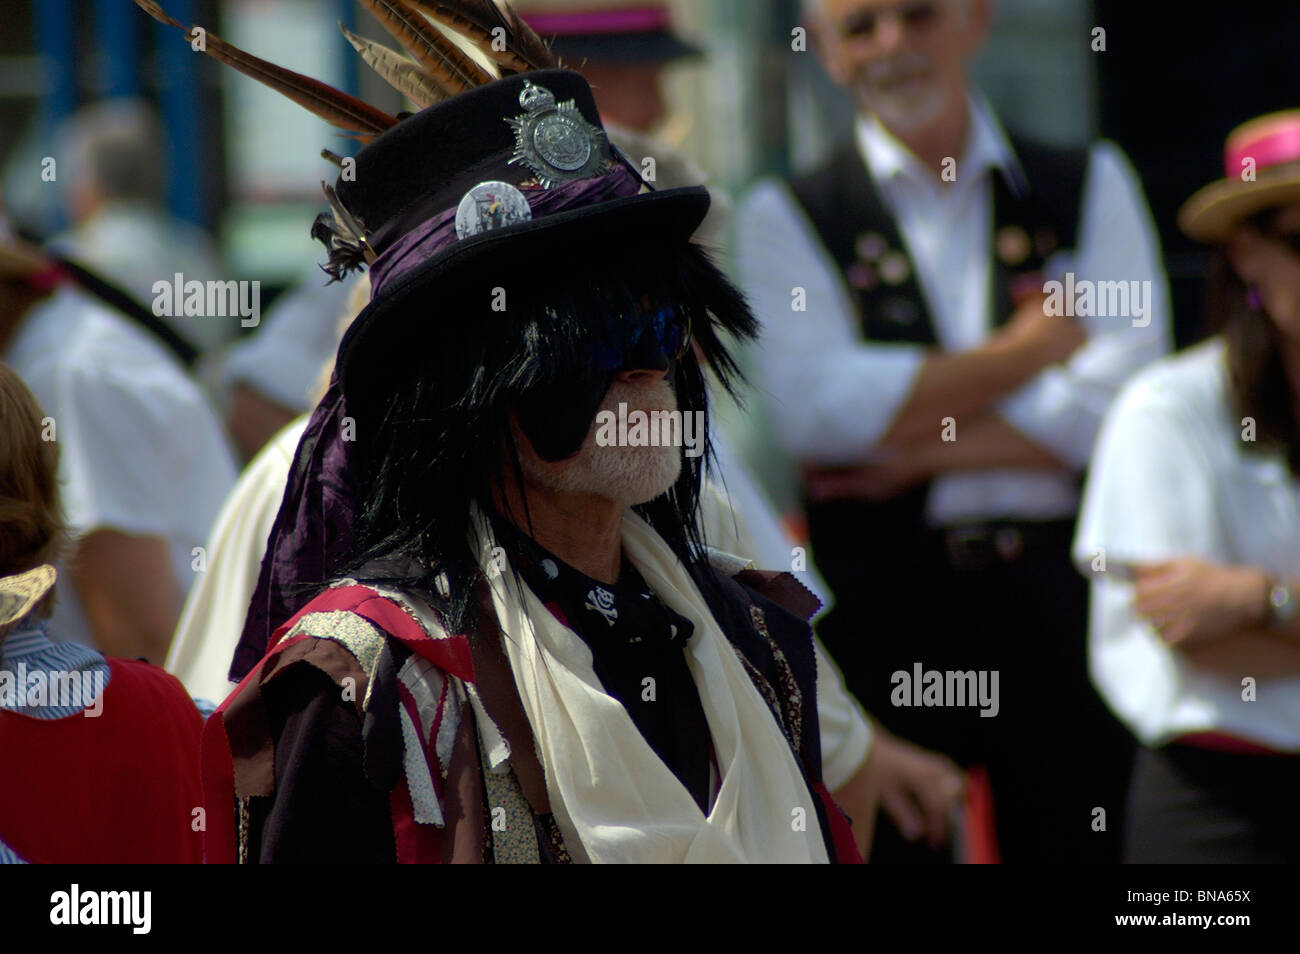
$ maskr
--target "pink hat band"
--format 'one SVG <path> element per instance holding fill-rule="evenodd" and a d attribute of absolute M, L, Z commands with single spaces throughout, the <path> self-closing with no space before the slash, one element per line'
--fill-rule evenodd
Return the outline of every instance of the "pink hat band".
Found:
<path fill-rule="evenodd" d="M 544 36 L 575 36 L 665 31 L 670 27 L 670 12 L 664 7 L 647 6 L 638 8 L 597 11 L 540 13 L 523 15 L 524 20 L 538 33 Z"/>
<path fill-rule="evenodd" d="M 1225 149 L 1225 173 L 1229 179 L 1239 177 L 1248 160 L 1253 160 L 1256 168 L 1260 169 L 1300 161 L 1300 114 L 1289 114 L 1243 141 L 1230 141 Z"/>

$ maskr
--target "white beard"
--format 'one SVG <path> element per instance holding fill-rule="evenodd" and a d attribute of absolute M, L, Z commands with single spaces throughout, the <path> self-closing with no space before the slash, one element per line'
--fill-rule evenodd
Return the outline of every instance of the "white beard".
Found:
<path fill-rule="evenodd" d="M 593 424 L 577 454 L 560 462 L 543 463 L 527 455 L 521 455 L 521 468 L 527 478 L 551 490 L 563 493 L 588 494 L 606 499 L 624 507 L 645 503 L 666 493 L 678 479 L 682 465 L 682 448 L 674 446 L 601 446 L 596 442 L 597 427 L 593 418 Z M 616 381 L 610 387 L 598 411 L 616 412 L 621 401 L 629 410 L 672 411 L 678 409 L 675 394 L 666 378 L 650 384 L 635 384 Z"/>
<path fill-rule="evenodd" d="M 942 114 L 947 105 L 947 91 L 935 74 L 928 59 L 919 53 L 891 60 L 871 64 L 858 87 L 858 96 L 865 107 L 877 116 L 888 129 L 903 134 L 928 126 Z M 903 79 L 918 74 L 917 82 L 894 83 L 895 78 Z"/>

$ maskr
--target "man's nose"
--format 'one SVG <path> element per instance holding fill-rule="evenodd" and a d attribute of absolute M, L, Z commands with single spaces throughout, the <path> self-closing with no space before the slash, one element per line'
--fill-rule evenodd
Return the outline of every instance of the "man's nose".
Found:
<path fill-rule="evenodd" d="M 665 377 L 670 362 L 655 336 L 647 330 L 640 334 L 635 342 L 628 350 L 619 373 L 619 379 L 625 381 L 646 381 L 648 376 Z M 630 375 L 644 375 L 640 378 L 628 377 Z"/>
<path fill-rule="evenodd" d="M 874 38 L 876 51 L 883 55 L 893 55 L 900 51 L 903 45 L 907 28 L 899 11 L 887 11 L 881 15 L 878 21 Z"/>

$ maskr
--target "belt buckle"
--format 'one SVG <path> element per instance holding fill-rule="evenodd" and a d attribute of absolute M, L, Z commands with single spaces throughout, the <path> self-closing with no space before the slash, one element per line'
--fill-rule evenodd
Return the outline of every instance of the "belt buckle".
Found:
<path fill-rule="evenodd" d="M 945 532 L 945 544 L 952 567 L 962 571 L 972 571 L 985 568 L 993 563 L 998 557 L 998 552 L 994 549 L 988 526 L 983 525 L 975 525 L 952 528 Z"/>

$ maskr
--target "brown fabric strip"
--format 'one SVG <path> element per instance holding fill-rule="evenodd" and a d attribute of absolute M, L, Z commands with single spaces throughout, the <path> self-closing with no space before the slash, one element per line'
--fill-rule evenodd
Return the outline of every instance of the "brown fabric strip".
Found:
<path fill-rule="evenodd" d="M 789 572 L 751 569 L 746 569 L 736 574 L 734 579 L 752 588 L 765 597 L 777 603 L 802 620 L 809 621 L 822 607 L 821 601 Z"/>
<path fill-rule="evenodd" d="M 238 797 L 269 796 L 275 791 L 274 750 L 261 687 L 282 674 L 295 664 L 308 663 L 323 671 L 339 686 L 349 677 L 355 680 L 355 705 L 360 715 L 368 681 L 356 658 L 344 647 L 333 640 L 308 638 L 290 646 L 270 661 L 260 680 L 248 686 L 232 703 L 225 713 L 225 723 L 234 765 L 235 792 Z"/>
<path fill-rule="evenodd" d="M 470 705 L 464 704 L 461 709 L 459 726 L 443 788 L 443 814 L 445 823 L 441 856 L 443 863 L 474 864 L 483 863 L 484 838 L 487 827 L 477 734 Z"/>
<path fill-rule="evenodd" d="M 476 677 L 475 685 L 484 707 L 505 737 L 511 752 L 509 763 L 523 793 L 534 813 L 541 815 L 550 814 L 550 808 L 543 770 L 537 757 L 534 738 L 520 699 L 511 668 L 502 645 L 502 636 L 486 585 L 481 582 L 477 588 L 478 604 L 478 627 L 470 642 Z"/>

